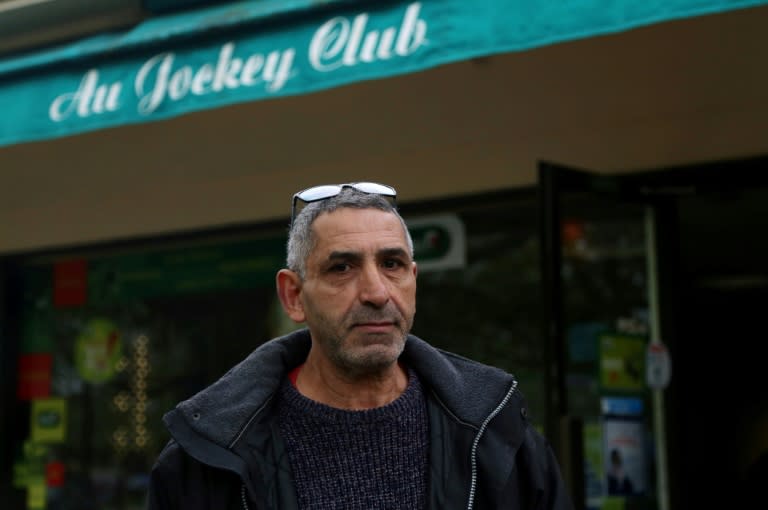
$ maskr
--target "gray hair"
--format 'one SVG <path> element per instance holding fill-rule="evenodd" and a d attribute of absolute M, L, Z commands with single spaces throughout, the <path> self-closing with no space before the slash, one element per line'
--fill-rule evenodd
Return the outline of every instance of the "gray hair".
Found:
<path fill-rule="evenodd" d="M 394 214 L 399 220 L 403 229 L 410 255 L 413 259 L 414 251 L 412 238 L 405 222 L 398 212 L 394 205 L 381 195 L 365 193 L 352 188 L 343 188 L 340 193 L 330 198 L 309 203 L 296 215 L 290 229 L 287 246 L 287 268 L 297 273 L 302 280 L 306 277 L 306 261 L 315 244 L 312 228 L 314 222 L 322 213 L 329 213 L 341 208 L 376 209 Z"/>

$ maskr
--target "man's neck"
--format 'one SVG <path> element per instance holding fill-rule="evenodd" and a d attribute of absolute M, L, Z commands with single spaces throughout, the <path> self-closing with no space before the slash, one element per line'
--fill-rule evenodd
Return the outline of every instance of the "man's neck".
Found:
<path fill-rule="evenodd" d="M 397 362 L 380 372 L 353 377 L 341 371 L 330 363 L 316 357 L 310 352 L 309 356 L 299 372 L 295 386 L 302 395 L 312 400 L 335 408 L 353 410 L 360 410 L 371 409 L 384 406 L 396 400 L 405 390 L 408 384 L 408 377 L 407 370 Z"/>

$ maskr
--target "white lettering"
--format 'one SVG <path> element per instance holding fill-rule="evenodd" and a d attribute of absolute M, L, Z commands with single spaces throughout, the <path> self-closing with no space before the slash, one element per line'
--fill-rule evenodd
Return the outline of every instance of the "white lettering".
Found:
<path fill-rule="evenodd" d="M 381 31 L 367 29 L 369 18 L 367 14 L 359 14 L 351 21 L 343 17 L 332 18 L 317 29 L 310 43 L 308 57 L 311 66 L 318 71 L 329 72 L 344 67 L 349 67 L 362 63 L 372 63 L 390 58 L 394 55 L 403 57 L 411 55 L 427 43 L 427 22 L 420 18 L 421 2 L 415 2 L 408 6 L 399 27 L 389 27 Z"/>
<path fill-rule="evenodd" d="M 244 85 L 251 86 L 257 84 L 259 80 L 257 76 L 263 67 L 264 65 L 264 59 L 262 55 L 258 54 L 255 54 L 246 60 L 241 75 L 241 81 Z"/>
<path fill-rule="evenodd" d="M 392 48 L 396 33 L 396 28 L 389 28 L 384 30 L 381 37 L 381 40 L 378 47 L 376 56 L 382 60 L 386 60 L 392 57 Z"/>
<path fill-rule="evenodd" d="M 108 111 L 115 111 L 119 106 L 119 95 L 122 87 L 121 83 L 117 82 L 109 86 L 105 85 L 100 85 L 96 87 L 92 104 L 91 112 L 99 114 Z"/>
<path fill-rule="evenodd" d="M 140 68 L 135 81 L 135 91 L 139 100 L 138 107 L 138 112 L 144 115 L 153 113 L 164 99 L 171 68 L 174 58 L 173 53 L 162 53 L 150 59 Z M 157 67 L 156 77 L 149 93 L 145 93 L 145 86 L 148 78 L 154 67 Z"/>
<path fill-rule="evenodd" d="M 427 43 L 426 39 L 427 25 L 425 21 L 419 18 L 420 11 L 421 7 L 421 3 L 413 3 L 407 8 L 401 28 L 396 41 L 395 52 L 400 56 L 407 56 L 412 54 L 423 45 Z"/>
<path fill-rule="evenodd" d="M 294 63 L 296 52 L 294 48 L 279 49 L 269 52 L 238 55 L 235 43 L 230 41 L 220 47 L 215 59 L 195 65 L 179 65 L 174 52 L 164 52 L 153 56 L 144 62 L 138 70 L 133 84 L 139 114 L 148 115 L 160 109 L 165 101 L 181 101 L 189 95 L 200 96 L 243 87 L 263 86 L 266 92 L 273 93 L 280 91 L 295 74 Z M 428 24 L 421 17 L 421 2 L 412 2 L 405 10 L 399 23 L 375 29 L 370 27 L 371 20 L 368 13 L 361 13 L 353 17 L 337 16 L 323 23 L 315 32 L 309 44 L 307 58 L 313 69 L 324 72 L 411 55 L 427 44 Z M 117 110 L 120 106 L 123 82 L 101 83 L 98 69 L 91 69 L 84 74 L 76 90 L 59 95 L 49 104 L 49 116 L 52 121 L 59 122 L 74 116 L 83 118 Z"/>
<path fill-rule="evenodd" d="M 99 74 L 97 70 L 93 69 L 85 73 L 77 91 L 63 94 L 55 98 L 49 106 L 49 118 L 55 122 L 63 121 L 74 113 L 78 116 L 84 118 L 94 114 L 98 114 L 110 111 L 116 111 L 119 107 L 119 100 L 122 87 L 120 82 L 109 84 L 99 84 Z"/>
<path fill-rule="evenodd" d="M 195 74 L 192 80 L 191 90 L 194 95 L 202 95 L 208 92 L 207 86 L 213 81 L 213 66 L 207 63 L 202 65 Z"/>
<path fill-rule="evenodd" d="M 107 95 L 105 109 L 108 111 L 117 111 L 120 106 L 120 95 L 122 91 L 122 82 L 116 82 L 110 86 L 110 90 Z"/>
<path fill-rule="evenodd" d="M 169 82 L 168 91 L 169 97 L 173 100 L 179 100 L 186 96 L 191 86 L 192 80 L 192 69 L 188 66 L 184 66 L 173 74 Z"/>
<path fill-rule="evenodd" d="M 376 52 L 379 40 L 379 31 L 372 31 L 366 35 L 365 40 L 361 49 L 360 54 L 360 61 L 368 63 L 376 61 L 375 52 Z"/>
<path fill-rule="evenodd" d="M 362 14 L 355 17 L 353 21 L 348 41 L 347 41 L 344 53 L 343 59 L 342 59 L 345 66 L 352 66 L 357 64 L 357 52 L 364 34 L 368 19 L 367 14 Z"/>
<path fill-rule="evenodd" d="M 220 91 L 225 87 L 231 89 L 239 88 L 239 82 L 236 74 L 242 69 L 242 61 L 238 58 L 232 58 L 234 47 L 234 43 L 227 43 L 221 49 L 215 72 L 213 83 L 212 87 L 214 91 Z"/>
<path fill-rule="evenodd" d="M 343 49 L 349 36 L 350 29 L 348 20 L 342 17 L 338 17 L 330 20 L 325 23 L 316 31 L 310 44 L 308 57 L 312 67 L 319 71 L 328 72 L 343 66 L 343 62 L 339 62 L 327 64 L 324 62 L 337 56 Z"/>
<path fill-rule="evenodd" d="M 165 100 L 178 101 L 191 94 L 199 96 L 227 89 L 237 89 L 243 86 L 251 86 L 263 82 L 267 91 L 276 92 L 283 88 L 292 75 L 295 50 L 291 48 L 281 51 L 274 51 L 265 56 L 258 53 L 250 55 L 245 60 L 235 55 L 235 44 L 230 42 L 222 46 L 215 64 L 205 63 L 196 69 L 187 65 L 174 70 L 175 57 L 173 53 L 165 53 L 157 55 L 146 61 L 137 74 L 134 86 L 138 100 L 138 111 L 145 115 L 155 112 Z"/>
<path fill-rule="evenodd" d="M 281 89 L 292 75 L 292 67 L 295 54 L 295 50 L 291 48 L 281 52 L 273 52 L 268 55 L 263 71 L 264 80 L 269 83 L 267 90 L 275 92 Z"/>

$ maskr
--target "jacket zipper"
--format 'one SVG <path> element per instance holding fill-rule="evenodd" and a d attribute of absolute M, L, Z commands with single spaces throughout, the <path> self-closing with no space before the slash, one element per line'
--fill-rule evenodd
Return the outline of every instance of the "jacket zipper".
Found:
<path fill-rule="evenodd" d="M 473 442 L 471 452 L 471 479 L 467 510 L 473 510 L 477 483 L 477 450 L 480 439 L 491 421 L 506 405 L 517 388 L 518 382 L 515 380 L 505 396 L 495 409 L 487 417 L 482 424 Z"/>
<path fill-rule="evenodd" d="M 237 436 L 233 439 L 228 447 L 230 449 L 238 442 L 242 435 L 249 427 L 252 421 L 256 419 L 261 413 L 271 401 L 274 396 L 274 393 L 261 405 L 241 429 Z M 241 499 L 243 507 L 243 510 L 249 510 L 246 494 L 246 487 L 244 483 L 241 486 Z"/>

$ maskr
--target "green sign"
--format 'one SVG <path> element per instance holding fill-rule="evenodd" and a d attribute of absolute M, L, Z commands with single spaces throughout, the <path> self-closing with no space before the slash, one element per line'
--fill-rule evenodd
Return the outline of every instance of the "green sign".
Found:
<path fill-rule="evenodd" d="M 93 259 L 88 262 L 88 291 L 89 301 L 102 302 L 120 302 L 129 299 L 235 289 L 245 289 L 273 283 L 276 271 L 283 267 L 285 254 L 285 238 L 280 238 L 241 241 L 236 243 L 190 246 Z"/>
<path fill-rule="evenodd" d="M 640 391 L 644 389 L 645 373 L 645 338 L 619 334 L 605 334 L 600 336 L 600 367 L 601 387 L 606 390 L 633 391 Z"/>
<path fill-rule="evenodd" d="M 97 318 L 87 322 L 75 344 L 75 361 L 78 372 L 83 380 L 92 383 L 102 383 L 111 379 L 117 371 L 117 366 L 122 354 L 122 345 L 121 336 L 116 325 L 107 319 Z"/>
<path fill-rule="evenodd" d="M 405 219 L 414 244 L 414 255 L 420 271 L 439 270 L 462 268 L 466 266 L 466 255 L 465 226 L 457 214 L 441 214 L 430 216 Z"/>

